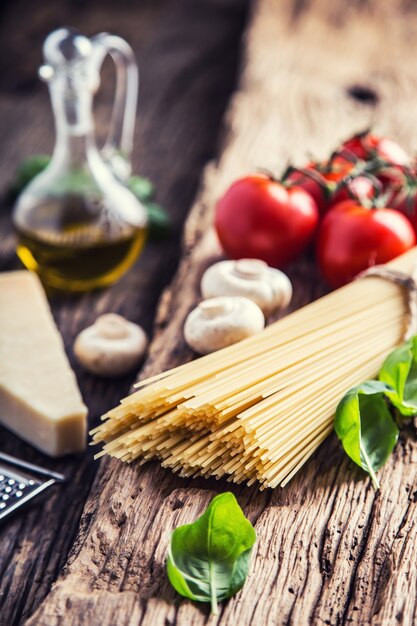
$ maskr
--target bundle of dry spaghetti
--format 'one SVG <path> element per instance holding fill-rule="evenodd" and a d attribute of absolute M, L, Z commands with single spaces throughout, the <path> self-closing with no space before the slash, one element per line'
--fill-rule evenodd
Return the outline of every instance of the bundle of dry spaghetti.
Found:
<path fill-rule="evenodd" d="M 227 475 L 230 481 L 252 483 L 259 480 L 262 487 L 284 486 L 308 459 L 332 430 L 335 409 L 340 399 L 349 388 L 375 375 L 387 354 L 402 341 L 407 317 L 407 301 L 404 288 L 379 277 L 367 277 L 358 280 L 316 301 L 272 324 L 259 334 L 222 350 L 140 382 L 134 392 L 103 417 L 103 423 L 93 431 L 93 443 L 104 442 L 103 453 L 130 462 L 139 459 L 141 463 L 154 459 L 184 476 L 202 475 L 219 477 Z M 417 256 L 414 249 L 386 266 L 410 274 Z"/>

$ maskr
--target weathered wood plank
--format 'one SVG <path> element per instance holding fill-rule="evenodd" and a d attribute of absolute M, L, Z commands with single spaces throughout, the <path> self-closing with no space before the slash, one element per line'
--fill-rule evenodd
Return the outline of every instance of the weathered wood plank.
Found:
<path fill-rule="evenodd" d="M 289 157 L 301 161 L 309 150 L 323 157 L 342 137 L 375 121 L 381 131 L 390 134 L 411 150 L 417 142 L 417 128 L 414 122 L 417 18 L 413 4 L 397 2 L 328 3 L 323 0 L 304 2 L 260 0 L 248 36 L 245 72 L 228 114 L 228 132 L 221 159 L 206 171 L 202 188 L 187 225 L 183 260 L 175 280 L 161 301 L 156 336 L 146 370 L 148 374 L 190 357 L 181 338 L 182 319 L 198 297 L 198 280 L 205 265 L 220 254 L 210 229 L 214 201 L 232 178 L 256 166 L 283 167 Z M 416 596 L 417 574 L 412 554 L 416 539 L 415 461 L 417 448 L 409 433 L 381 474 L 383 489 L 378 496 L 360 474 L 342 455 L 333 436 L 286 489 L 263 493 L 243 486 L 232 488 L 250 519 L 255 523 L 259 538 L 250 578 L 240 596 L 224 606 L 220 616 L 209 623 L 246 625 L 253 624 L 413 624 L 417 619 Z M 164 624 L 197 625 L 207 623 L 207 610 L 178 599 L 164 577 L 164 558 L 171 529 L 194 518 L 204 509 L 214 491 L 227 489 L 225 481 L 180 480 L 155 464 L 142 468 L 112 462 L 103 462 L 85 509 L 82 526 L 65 569 L 45 602 L 27 624 L 34 626 L 97 624 L 111 616 L 115 623 L 159 626 Z M 297 307 L 319 294 L 321 289 L 305 263 L 293 268 Z M 378 106 L 359 105 L 346 94 L 353 82 L 369 85 L 378 95 Z"/>
<path fill-rule="evenodd" d="M 72 360 L 72 344 L 76 334 L 102 312 L 117 311 L 151 331 L 156 304 L 162 288 L 170 280 L 178 260 L 181 226 L 193 198 L 203 165 L 214 154 L 220 121 L 235 80 L 240 41 L 248 6 L 247 0 L 208 1 L 180 0 L 172 4 L 166 0 L 105 2 L 100 0 L 81 3 L 72 1 L 34 3 L 28 0 L 4 3 L 0 37 L 2 71 L 0 79 L 0 140 L 2 157 L 0 165 L 0 189 L 4 189 L 21 159 L 29 154 L 50 151 L 53 145 L 54 131 L 46 89 L 35 76 L 40 60 L 43 39 L 50 30 L 63 24 L 71 24 L 90 34 L 103 30 L 117 32 L 133 45 L 140 65 L 141 85 L 135 146 L 135 170 L 149 176 L 157 188 L 157 198 L 169 211 L 174 224 L 170 240 L 150 244 L 132 271 L 111 289 L 78 297 L 54 297 L 49 301 L 77 374 L 83 395 L 89 407 L 91 425 L 129 390 L 135 375 L 113 381 L 101 381 L 82 372 Z M 65 473 L 69 480 L 67 486 L 55 489 L 46 502 L 0 527 L 0 623 L 10 626 L 22 623 L 46 595 L 65 562 L 79 528 L 81 513 L 98 466 L 92 459 L 92 454 L 54 461 L 38 453 L 5 430 L 0 429 L 1 450 Z M 4 202 L 0 209 L 0 268 L 4 270 L 18 267 L 10 221 L 10 207 Z M 112 102 L 111 68 L 109 63 L 100 93 L 99 134 L 103 135 Z M 84 517 L 80 526 L 85 526 L 89 517 Z"/>

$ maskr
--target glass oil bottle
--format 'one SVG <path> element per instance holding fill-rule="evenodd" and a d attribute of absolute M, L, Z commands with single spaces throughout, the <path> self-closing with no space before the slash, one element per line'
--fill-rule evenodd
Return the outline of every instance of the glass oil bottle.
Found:
<path fill-rule="evenodd" d="M 47 168 L 32 181 L 19 197 L 14 210 L 14 222 L 18 235 L 17 253 L 24 265 L 29 269 L 37 272 L 45 284 L 55 288 L 74 291 L 83 291 L 106 286 L 117 280 L 134 262 L 143 248 L 146 234 L 146 211 L 125 184 L 130 172 L 130 159 L 132 148 L 138 84 L 137 68 L 132 50 L 124 40 L 112 35 L 101 34 L 89 39 L 72 30 L 61 29 L 50 34 L 44 44 L 44 64 L 39 71 L 41 78 L 48 83 L 56 125 L 56 144 L 51 161 Z M 116 63 L 117 75 L 115 102 L 107 141 L 101 151 L 96 147 L 92 110 L 93 96 L 99 85 L 99 71 L 106 54 L 110 54 Z"/>

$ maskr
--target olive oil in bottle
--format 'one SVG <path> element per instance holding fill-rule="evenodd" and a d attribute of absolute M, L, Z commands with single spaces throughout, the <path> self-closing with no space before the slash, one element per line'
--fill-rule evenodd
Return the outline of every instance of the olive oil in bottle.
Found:
<path fill-rule="evenodd" d="M 125 225 L 105 230 L 97 225 L 85 223 L 69 223 L 58 232 L 40 230 L 33 232 L 18 229 L 18 237 L 17 254 L 24 265 L 30 270 L 37 272 L 43 282 L 54 288 L 73 291 L 83 291 L 108 286 L 120 278 L 133 264 L 142 250 L 145 240 L 146 232 L 144 228 Z"/>
<path fill-rule="evenodd" d="M 52 158 L 46 169 L 35 177 L 19 197 L 14 209 L 13 218 L 18 237 L 17 254 L 27 268 L 37 272 L 46 285 L 63 290 L 82 291 L 107 286 L 115 281 L 130 268 L 143 248 L 146 233 L 147 217 L 145 209 L 126 184 L 131 168 L 130 159 L 132 148 L 137 96 L 138 74 L 133 52 L 127 42 L 116 36 L 102 33 L 90 39 L 72 29 L 60 29 L 48 35 L 43 48 L 45 63 L 39 70 L 40 77 L 48 84 L 55 119 L 56 141 Z M 108 136 L 102 150 L 98 149 L 95 139 L 92 107 L 94 94 L 99 86 L 100 68 L 107 53 L 116 63 L 117 83 L 115 103 Z"/>

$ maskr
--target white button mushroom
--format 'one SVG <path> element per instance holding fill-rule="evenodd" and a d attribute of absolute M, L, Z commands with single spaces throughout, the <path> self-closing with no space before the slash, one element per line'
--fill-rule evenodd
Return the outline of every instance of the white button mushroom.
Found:
<path fill-rule="evenodd" d="M 147 344 L 147 336 L 141 327 L 116 314 L 111 313 L 99 316 L 93 325 L 85 329 L 77 336 L 74 346 L 74 352 L 79 362 L 83 365 L 85 369 L 94 374 L 105 377 L 122 376 L 132 370 L 138 365 L 146 350 Z"/>
<path fill-rule="evenodd" d="M 187 343 L 194 351 L 200 354 L 207 354 L 233 344 L 262 330 L 265 324 L 264 316 L 260 308 L 252 301 L 242 297 L 219 297 L 203 301 L 195 309 L 191 311 L 186 320 L 184 328 L 184 336 Z"/>
<path fill-rule="evenodd" d="M 248 298 L 258 305 L 267 317 L 275 311 L 286 307 L 290 303 L 292 295 L 292 286 L 290 281 L 284 273 L 277 269 L 269 267 L 264 261 L 256 259 L 241 259 L 236 261 L 222 261 L 213 265 L 207 269 L 202 278 L 201 285 L 201 291 L 204 298 L 210 298 L 220 296 L 240 296 Z"/>

